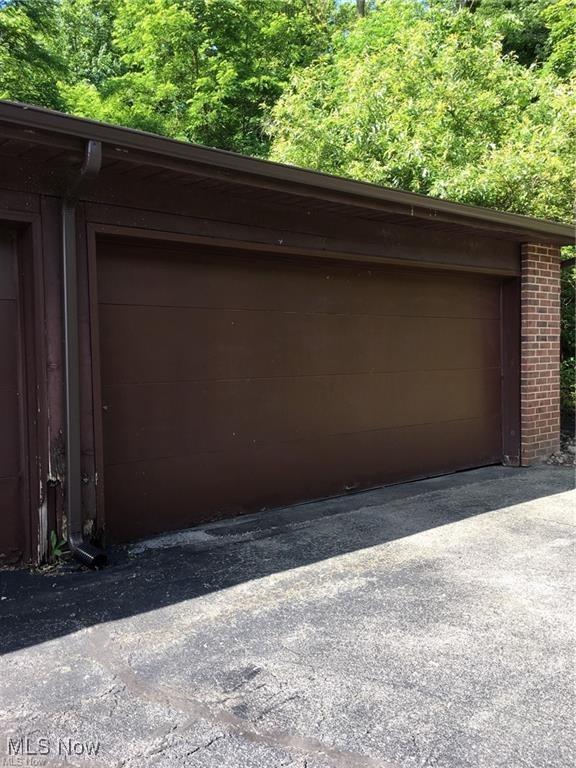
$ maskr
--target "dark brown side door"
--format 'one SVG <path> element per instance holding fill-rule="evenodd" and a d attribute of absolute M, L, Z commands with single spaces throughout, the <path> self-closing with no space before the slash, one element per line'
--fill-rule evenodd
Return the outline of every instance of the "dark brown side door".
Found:
<path fill-rule="evenodd" d="M 19 561 L 23 555 L 25 530 L 25 513 L 23 501 L 24 479 L 22 470 L 23 458 L 21 453 L 22 441 L 21 437 L 24 400 L 20 363 L 20 331 L 18 289 L 18 278 L 15 234 L 0 227 L 0 565 Z"/>
<path fill-rule="evenodd" d="M 500 330 L 500 282 L 497 278 L 462 273 L 314 262 L 201 248 L 103 242 L 99 246 L 98 266 L 106 520 L 109 541 L 120 541 L 244 512 L 492 463 L 501 461 Z"/>

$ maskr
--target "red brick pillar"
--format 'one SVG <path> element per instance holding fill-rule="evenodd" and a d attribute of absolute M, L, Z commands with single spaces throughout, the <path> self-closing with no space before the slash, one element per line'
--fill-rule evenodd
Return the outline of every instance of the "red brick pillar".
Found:
<path fill-rule="evenodd" d="M 560 342 L 560 254 L 557 246 L 526 244 L 522 246 L 521 335 L 521 464 L 525 466 L 538 462 L 560 448 L 560 403 L 559 386 Z"/>

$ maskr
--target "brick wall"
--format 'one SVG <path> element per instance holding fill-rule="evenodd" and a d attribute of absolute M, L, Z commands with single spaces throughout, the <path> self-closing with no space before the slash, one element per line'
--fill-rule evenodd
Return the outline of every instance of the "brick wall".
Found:
<path fill-rule="evenodd" d="M 560 432 L 559 366 L 560 356 L 560 255 L 558 247 L 532 244 L 522 245 L 521 337 L 521 465 L 530 465 L 546 457 L 559 448 Z"/>

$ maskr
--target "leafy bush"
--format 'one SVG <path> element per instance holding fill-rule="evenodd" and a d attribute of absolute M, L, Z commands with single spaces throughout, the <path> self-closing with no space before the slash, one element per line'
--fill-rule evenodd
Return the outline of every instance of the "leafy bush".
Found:
<path fill-rule="evenodd" d="M 576 409 L 576 357 L 571 357 L 561 362 L 561 407 L 563 411 L 572 412 Z"/>
<path fill-rule="evenodd" d="M 564 411 L 574 411 L 576 407 L 576 313 L 576 266 L 562 269 L 561 288 L 561 353 L 562 357 L 561 370 L 561 406 Z M 564 249 L 563 257 L 573 263 L 575 247 Z"/>

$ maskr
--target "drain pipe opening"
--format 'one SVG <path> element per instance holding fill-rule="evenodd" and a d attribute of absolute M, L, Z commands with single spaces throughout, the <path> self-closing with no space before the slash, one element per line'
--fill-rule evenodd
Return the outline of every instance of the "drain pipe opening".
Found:
<path fill-rule="evenodd" d="M 89 568 L 102 568 L 107 564 L 106 552 L 87 541 L 83 532 L 82 505 L 81 454 L 79 350 L 76 209 L 79 193 L 97 176 L 101 168 L 102 150 L 100 142 L 90 140 L 87 144 L 84 163 L 76 180 L 68 189 L 62 204 L 62 254 L 63 288 L 64 344 L 66 435 L 66 510 L 69 548 L 74 557 Z"/>

